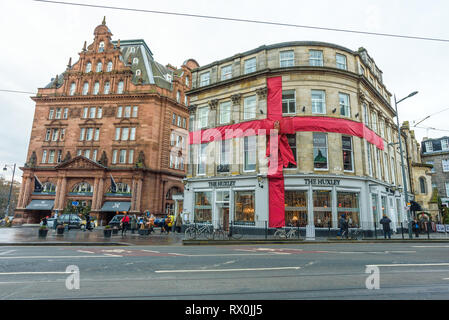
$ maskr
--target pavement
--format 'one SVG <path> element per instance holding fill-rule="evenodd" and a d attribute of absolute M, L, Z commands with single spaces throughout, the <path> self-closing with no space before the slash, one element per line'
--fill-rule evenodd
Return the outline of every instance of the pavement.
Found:
<path fill-rule="evenodd" d="M 394 234 L 391 240 L 386 240 L 381 236 L 359 240 L 347 240 L 334 238 L 318 237 L 312 241 L 307 241 L 302 238 L 295 239 L 281 240 L 274 239 L 272 236 L 265 237 L 264 235 L 245 235 L 241 240 L 208 240 L 204 239 L 184 240 L 184 233 L 180 233 L 160 234 L 160 228 L 155 228 L 155 232 L 147 236 L 142 236 L 137 233 L 132 234 L 130 230 L 123 237 L 120 232 L 109 238 L 105 238 L 103 234 L 103 228 L 99 227 L 92 231 L 85 231 L 74 229 L 66 230 L 63 235 L 57 235 L 55 229 L 49 229 L 48 233 L 46 238 L 38 238 L 38 225 L 29 225 L 6 228 L 0 228 L 0 246 L 11 245 L 45 245 L 54 246 L 58 245 L 85 246 L 105 246 L 146 245 L 220 245 L 226 244 L 229 245 L 270 243 L 274 244 L 285 243 L 337 243 L 348 242 L 355 243 L 378 242 L 380 243 L 385 242 L 449 242 L 449 235 L 445 233 L 431 233 L 429 240 L 427 234 L 421 234 L 419 238 L 408 239 L 408 234 L 404 234 L 404 239 L 402 239 L 402 234 Z"/>
<path fill-rule="evenodd" d="M 165 234 L 161 234 L 159 228 L 156 228 L 155 232 L 148 236 L 142 236 L 137 233 L 133 234 L 129 230 L 123 237 L 120 231 L 117 235 L 113 235 L 109 238 L 105 238 L 103 234 L 103 228 L 99 227 L 91 231 L 84 231 L 75 229 L 65 230 L 63 235 L 57 235 L 55 229 L 49 229 L 46 238 L 38 238 L 38 226 L 0 228 L 0 246 L 11 245 L 72 245 L 91 246 L 106 245 L 110 246 L 119 245 L 182 245 L 182 241 L 184 234 L 175 233 Z"/>

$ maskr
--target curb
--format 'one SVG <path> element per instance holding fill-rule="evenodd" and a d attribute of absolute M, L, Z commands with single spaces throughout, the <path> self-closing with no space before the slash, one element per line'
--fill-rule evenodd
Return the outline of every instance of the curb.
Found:
<path fill-rule="evenodd" d="M 128 243 L 114 242 L 20 242 L 18 243 L 0 243 L 0 246 L 129 246 L 132 245 Z"/>
<path fill-rule="evenodd" d="M 236 245 L 259 244 L 313 244 L 340 244 L 344 243 L 349 244 L 364 244 L 387 243 L 449 243 L 449 240 L 440 239 L 422 240 L 409 240 L 395 239 L 387 240 L 381 239 L 383 240 L 333 240 L 325 241 L 303 240 L 183 240 L 182 243 L 184 245 Z"/>

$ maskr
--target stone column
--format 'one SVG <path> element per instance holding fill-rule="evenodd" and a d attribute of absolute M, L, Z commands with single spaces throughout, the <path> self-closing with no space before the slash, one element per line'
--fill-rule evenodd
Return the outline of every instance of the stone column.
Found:
<path fill-rule="evenodd" d="M 96 205 L 96 209 L 99 210 L 100 210 L 103 202 L 104 192 L 103 194 L 104 184 L 104 180 L 105 179 L 101 178 L 99 180 L 99 185 L 97 194 Z"/>
<path fill-rule="evenodd" d="M 259 119 L 263 119 L 267 118 L 267 87 L 264 87 L 256 89 L 256 93 L 258 97 L 258 100 L 256 110 L 256 118 Z"/>
<path fill-rule="evenodd" d="M 131 189 L 132 193 L 131 204 L 130 211 L 134 212 L 135 210 L 136 212 L 137 196 L 137 183 L 135 179 L 132 180 L 132 185 Z"/>
<path fill-rule="evenodd" d="M 232 104 L 232 123 L 237 123 L 240 121 L 240 117 L 241 109 L 240 111 L 241 103 L 241 94 L 235 94 L 231 96 Z"/>
<path fill-rule="evenodd" d="M 141 211 L 141 205 L 142 187 L 143 179 L 141 178 L 139 178 L 137 182 L 137 192 L 136 203 L 135 210 L 139 212 Z"/>
<path fill-rule="evenodd" d="M 25 188 L 26 183 L 29 178 L 25 177 L 23 177 L 19 195 L 17 203 L 17 208 L 23 208 L 23 200 L 24 196 Z"/>
<path fill-rule="evenodd" d="M 61 190 L 61 178 L 58 177 L 56 188 L 56 192 L 54 202 L 53 210 L 55 210 L 59 209 L 60 198 Z"/>
<path fill-rule="evenodd" d="M 32 178 L 30 177 L 28 177 L 26 183 L 24 191 L 22 207 L 25 208 L 27 206 L 31 191 L 31 182 Z"/>
<path fill-rule="evenodd" d="M 65 177 L 63 177 L 61 181 L 61 191 L 59 197 L 59 201 L 58 206 L 60 210 L 64 210 L 65 206 L 65 202 L 67 191 L 67 178 Z"/>
<path fill-rule="evenodd" d="M 96 177 L 94 181 L 94 186 L 93 190 L 92 203 L 91 209 L 92 211 L 97 209 L 97 205 L 98 191 L 99 179 Z"/>

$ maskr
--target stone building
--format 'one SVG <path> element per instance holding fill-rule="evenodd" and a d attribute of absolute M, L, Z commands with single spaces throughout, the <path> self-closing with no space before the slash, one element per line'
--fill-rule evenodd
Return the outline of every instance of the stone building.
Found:
<path fill-rule="evenodd" d="M 432 184 L 432 171 L 433 165 L 423 161 L 421 154 L 421 148 L 420 143 L 416 140 L 414 131 L 410 129 L 409 121 L 404 121 L 401 130 L 406 142 L 405 145 L 407 155 L 406 160 L 410 171 L 409 174 L 411 178 L 411 189 L 410 191 L 413 195 L 412 201 L 415 201 L 422 210 L 413 211 L 412 214 L 417 217 L 424 212 L 430 215 L 434 221 L 440 220 L 438 204 L 435 200 Z"/>
<path fill-rule="evenodd" d="M 406 219 L 399 154 L 393 119 L 395 112 L 390 103 L 391 95 L 383 83 L 382 72 L 363 47 L 356 51 L 330 43 L 302 41 L 265 45 L 194 69 L 192 73 L 192 89 L 187 93 L 190 98 L 190 157 L 184 195 L 184 209 L 191 221 L 209 223 L 226 227 L 231 223 L 253 228 L 275 227 L 297 225 L 307 228 L 309 234 L 338 227 L 338 219 L 343 213 L 350 217 L 350 226 L 371 230 L 384 213 L 391 217 L 394 229 Z M 274 175 L 270 173 L 266 151 L 270 133 L 276 127 L 279 131 L 284 149 L 278 156 L 284 160 L 290 157 L 284 150 L 289 149 L 294 160 Z M 225 130 L 241 131 L 226 136 Z"/>
<path fill-rule="evenodd" d="M 22 167 L 23 181 L 15 215 L 15 223 L 38 222 L 41 217 L 56 212 L 60 213 L 75 200 L 81 207 L 89 207 L 92 214 L 107 223 L 116 212 L 128 211 L 133 214 L 139 214 L 147 210 L 158 215 L 173 212 L 173 195 L 182 193 L 185 173 L 188 116 L 186 91 L 191 87 L 191 70 L 199 65 L 193 60 L 186 60 L 179 69 L 170 65 L 164 66 L 154 60 L 152 52 L 143 40 L 112 41 L 112 34 L 104 21 L 95 28 L 93 42 L 84 45 L 77 61 L 73 64 L 70 58 L 65 72 L 56 76 L 46 87 L 38 89 L 37 95 L 32 98 L 36 105 L 26 164 Z"/>
<path fill-rule="evenodd" d="M 421 155 L 423 162 L 434 166 L 431 172 L 432 188 L 436 188 L 441 199 L 443 206 L 449 206 L 449 137 L 446 136 L 434 139 L 429 139 L 425 137 L 421 143 Z"/>

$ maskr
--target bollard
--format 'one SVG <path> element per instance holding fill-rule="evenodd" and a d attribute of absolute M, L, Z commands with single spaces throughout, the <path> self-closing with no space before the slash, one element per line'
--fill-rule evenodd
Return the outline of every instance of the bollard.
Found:
<path fill-rule="evenodd" d="M 267 241 L 268 233 L 268 228 L 267 221 L 265 221 L 265 238 Z"/>
<path fill-rule="evenodd" d="M 377 240 L 377 227 L 376 222 L 374 222 L 375 233 L 375 237 Z"/>
<path fill-rule="evenodd" d="M 429 221 L 427 224 L 427 229 L 428 239 L 430 239 L 430 230 L 431 224 Z"/>
<path fill-rule="evenodd" d="M 401 228 L 402 238 L 404 241 L 404 233 L 403 222 L 401 222 Z"/>
<path fill-rule="evenodd" d="M 298 239 L 300 239 L 300 232 L 299 221 L 297 224 L 297 229 Z"/>

